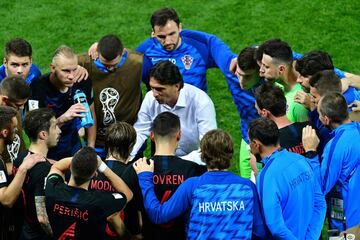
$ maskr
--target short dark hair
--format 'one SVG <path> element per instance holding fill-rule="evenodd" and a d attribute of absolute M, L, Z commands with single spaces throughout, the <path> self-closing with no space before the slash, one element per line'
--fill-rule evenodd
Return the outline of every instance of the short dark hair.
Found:
<path fill-rule="evenodd" d="M 11 107 L 5 106 L 0 106 L 0 131 L 4 129 L 8 129 L 10 126 L 14 117 L 16 117 L 17 113 L 15 109 Z"/>
<path fill-rule="evenodd" d="M 30 44 L 30 43 L 23 39 L 19 38 L 14 38 L 7 42 L 5 46 L 5 52 L 6 58 L 11 54 L 13 54 L 19 57 L 27 57 L 27 56 L 31 58 L 32 56 L 32 48 Z"/>
<path fill-rule="evenodd" d="M 257 140 L 259 141 L 266 146 L 275 146 L 279 144 L 279 130 L 275 122 L 267 118 L 259 118 L 250 122 L 248 132 L 250 141 L 251 140 Z"/>
<path fill-rule="evenodd" d="M 183 79 L 178 67 L 176 65 L 169 61 L 165 60 L 166 61 L 161 61 L 154 65 L 151 69 L 149 76 L 155 78 L 160 84 L 165 85 L 172 85 L 180 83 L 180 89 L 182 88 L 184 84 Z"/>
<path fill-rule="evenodd" d="M 281 41 L 276 41 L 268 42 L 264 47 L 263 53 L 273 58 L 273 61 L 280 63 L 284 63 L 290 66 L 293 61 L 293 56 L 291 48 L 286 42 L 279 40 Z"/>
<path fill-rule="evenodd" d="M 27 99 L 31 96 L 31 88 L 26 84 L 24 79 L 20 76 L 8 76 L 4 78 L 0 84 L 0 95 L 6 96 L 11 99 L 17 101 Z"/>
<path fill-rule="evenodd" d="M 180 120 L 178 116 L 170 112 L 163 112 L 159 114 L 158 114 L 151 124 L 151 131 L 154 132 L 155 137 L 160 136 L 160 137 L 164 137 L 168 136 L 171 137 L 175 135 L 180 129 Z"/>
<path fill-rule="evenodd" d="M 161 8 L 153 13 L 150 19 L 150 22 L 153 29 L 156 26 L 165 26 L 167 22 L 170 20 L 174 21 L 179 27 L 180 21 L 180 20 L 174 8 Z"/>
<path fill-rule="evenodd" d="M 216 129 L 208 132 L 204 135 L 200 142 L 201 154 L 201 158 L 206 164 L 209 169 L 220 169 L 218 170 L 229 169 L 233 155 L 234 149 L 234 145 L 232 139 L 230 135 L 224 131 L 220 129 Z"/>
<path fill-rule="evenodd" d="M 333 70 L 324 70 L 319 72 L 318 72 L 311 77 L 309 81 L 310 86 L 316 88 L 316 89 L 320 96 L 322 96 L 330 92 L 337 92 L 341 93 L 342 89 L 341 81 L 339 77 L 337 76 Z"/>
<path fill-rule="evenodd" d="M 129 157 L 131 148 L 133 147 L 136 142 L 136 132 L 133 126 L 125 122 L 118 122 L 111 125 L 106 129 L 105 138 L 105 149 L 107 153 L 115 157 L 119 157 L 125 160 Z"/>
<path fill-rule="evenodd" d="M 330 55 L 326 52 L 322 51 L 312 51 L 307 53 L 302 57 L 296 61 L 295 69 L 301 74 L 299 75 L 306 77 L 311 76 L 322 70 L 330 70 L 334 69 L 333 62 Z"/>
<path fill-rule="evenodd" d="M 28 112 L 25 117 L 24 122 L 24 128 L 25 132 L 29 138 L 32 142 L 36 142 L 38 138 L 38 134 L 42 131 L 50 132 L 49 131 L 50 127 L 52 118 L 55 118 L 55 114 L 51 109 L 45 108 L 40 108 Z"/>
<path fill-rule="evenodd" d="M 272 115 L 276 117 L 284 116 L 286 113 L 286 99 L 284 93 L 280 88 L 269 82 L 266 82 L 258 87 L 256 90 L 255 94 L 256 102 L 259 108 L 261 109 L 265 109 L 271 112 Z"/>
<path fill-rule="evenodd" d="M 319 110 L 322 115 L 326 116 L 334 123 L 340 124 L 345 120 L 349 118 L 348 108 L 345 97 L 340 93 L 336 92 L 331 92 L 326 94 L 320 99 L 320 103 Z"/>
<path fill-rule="evenodd" d="M 259 67 L 254 57 L 254 56 L 256 49 L 253 47 L 247 47 L 243 49 L 242 49 L 237 58 L 237 63 L 240 69 L 244 71 L 250 70 L 254 70 L 259 69 Z"/>
<path fill-rule="evenodd" d="M 278 42 L 282 42 L 281 41 L 280 39 L 270 39 L 257 46 L 256 50 L 254 54 L 254 57 L 256 61 L 260 61 L 261 62 L 263 55 L 265 47 L 270 44 Z"/>
<path fill-rule="evenodd" d="M 77 152 L 72 159 L 71 164 L 71 172 L 76 185 L 80 185 L 90 180 L 95 172 L 97 168 L 97 155 L 94 149 L 90 147 L 84 147 Z"/>
<path fill-rule="evenodd" d="M 120 39 L 116 36 L 111 34 L 104 36 L 99 40 L 97 48 L 102 57 L 103 57 L 107 60 L 110 61 L 122 54 L 124 48 L 122 43 Z"/>

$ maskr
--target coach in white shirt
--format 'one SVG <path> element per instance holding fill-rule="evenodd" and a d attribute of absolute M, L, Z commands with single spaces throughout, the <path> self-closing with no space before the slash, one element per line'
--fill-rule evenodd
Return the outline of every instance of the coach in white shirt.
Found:
<path fill-rule="evenodd" d="M 195 162 L 202 163 L 199 157 L 198 151 L 201 138 L 210 130 L 217 128 L 215 110 L 214 105 L 209 96 L 201 90 L 189 84 L 184 84 L 181 74 L 177 66 L 169 61 L 163 61 L 156 64 L 152 69 L 150 73 L 150 86 L 152 91 L 147 93 L 143 101 L 134 127 L 137 133 L 137 140 L 131 155 L 134 156 L 138 151 L 150 134 L 152 121 L 160 113 L 167 111 L 171 112 L 179 116 L 181 124 L 181 138 L 178 146 L 176 150 L 176 155 Z"/>

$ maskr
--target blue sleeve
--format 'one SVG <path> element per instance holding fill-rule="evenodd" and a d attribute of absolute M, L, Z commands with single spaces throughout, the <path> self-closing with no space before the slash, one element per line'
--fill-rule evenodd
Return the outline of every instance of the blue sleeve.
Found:
<path fill-rule="evenodd" d="M 41 73 L 38 67 L 34 64 L 32 64 L 28 75 L 26 79 L 26 82 L 29 86 L 33 80 L 41 76 Z"/>
<path fill-rule="evenodd" d="M 317 166 L 316 168 L 318 173 L 314 172 L 315 176 L 315 180 L 316 182 L 314 192 L 314 209 L 306 234 L 305 239 L 312 239 L 317 240 L 321 234 L 321 233 L 323 226 L 326 213 L 326 203 L 324 194 L 322 193 L 319 176 L 316 175 L 319 174 L 319 166 Z M 316 156 L 316 160 L 318 163 L 318 160 Z"/>
<path fill-rule="evenodd" d="M 170 199 L 161 205 L 155 194 L 154 190 L 154 186 L 152 181 L 153 177 L 153 172 L 143 172 L 138 175 L 139 181 L 143 196 L 144 200 L 144 206 L 147 213 L 151 221 L 156 224 L 162 224 L 181 215 L 183 213 L 191 206 L 191 201 L 192 183 L 191 179 L 187 180 L 179 186 L 179 187 Z"/>
<path fill-rule="evenodd" d="M 292 53 L 293 55 L 293 60 L 295 61 L 300 59 L 303 55 L 303 54 L 296 52 L 293 51 Z"/>
<path fill-rule="evenodd" d="M 146 57 L 145 53 L 149 47 L 151 47 L 153 43 L 153 39 L 151 37 L 140 44 L 136 49 L 137 52 L 143 53 L 143 59 L 142 76 L 142 80 L 145 85 L 146 85 L 148 91 L 149 89 L 150 91 L 149 82 L 149 74 L 152 67 L 152 63 L 150 59 L 147 57 Z"/>
<path fill-rule="evenodd" d="M 264 168 L 260 173 L 257 182 L 258 192 L 263 194 L 259 197 L 262 198 L 262 207 L 264 211 L 264 215 L 266 224 L 273 237 L 276 239 L 296 240 L 297 239 L 293 234 L 287 227 L 284 220 L 282 211 L 281 202 L 281 193 L 275 178 L 269 177 L 264 180 L 264 173 L 265 175 Z M 262 184 L 260 184 L 261 180 L 265 181 L 268 187 L 264 188 Z M 263 196 L 266 196 L 265 200 Z"/>
<path fill-rule="evenodd" d="M 224 42 L 219 38 L 214 35 L 198 31 L 190 30 L 183 30 L 181 33 L 191 44 L 196 47 L 206 63 L 209 68 L 214 67 L 218 67 L 224 75 L 235 105 L 242 121 L 242 135 L 245 141 L 248 142 L 247 137 L 247 124 L 252 120 L 258 117 L 257 112 L 254 106 L 255 102 L 255 98 L 251 92 L 241 89 L 237 78 L 229 69 L 231 61 L 236 56 Z"/>
<path fill-rule="evenodd" d="M 322 157 L 321 171 L 322 187 L 323 193 L 326 194 L 331 190 L 338 180 L 343 169 L 343 161 L 346 157 L 342 154 L 343 152 L 343 148 L 347 148 L 344 146 L 338 146 L 338 144 L 335 145 L 337 146 L 332 146 L 333 141 L 335 141 L 336 137 L 335 137 L 328 143 L 324 150 Z M 335 148 L 332 153 L 331 149 L 332 147 Z M 337 149 L 341 150 L 339 151 L 335 150 Z M 329 155 L 331 154 L 332 156 Z"/>
<path fill-rule="evenodd" d="M 264 216 L 262 210 L 261 204 L 260 203 L 258 194 L 255 186 L 253 184 L 252 186 L 254 193 L 254 206 L 253 225 L 253 236 L 257 237 L 255 238 L 265 239 L 267 235 L 267 232 L 265 227 L 265 223 Z"/>
<path fill-rule="evenodd" d="M 335 73 L 340 79 L 345 78 L 345 72 L 337 68 L 334 68 L 334 71 Z"/>

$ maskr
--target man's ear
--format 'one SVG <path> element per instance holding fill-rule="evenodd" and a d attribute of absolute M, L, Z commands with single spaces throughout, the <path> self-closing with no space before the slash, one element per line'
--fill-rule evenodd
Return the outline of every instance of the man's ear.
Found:
<path fill-rule="evenodd" d="M 179 130 L 176 134 L 176 140 L 179 141 L 180 141 L 181 137 L 181 131 Z"/>
<path fill-rule="evenodd" d="M 3 63 L 5 67 L 6 66 L 7 60 L 5 56 L 3 59 Z"/>
<path fill-rule="evenodd" d="M 8 136 L 9 132 L 9 130 L 7 129 L 2 129 L 0 132 L 2 138 L 6 138 Z"/>
<path fill-rule="evenodd" d="M 282 74 L 285 72 L 286 66 L 284 64 L 280 64 L 278 67 L 279 73 Z"/>
<path fill-rule="evenodd" d="M 154 143 L 155 141 L 155 135 L 153 131 L 151 131 L 150 134 L 150 138 Z"/>
<path fill-rule="evenodd" d="M 179 32 L 183 31 L 182 30 L 182 23 L 179 23 Z"/>
<path fill-rule="evenodd" d="M 325 125 L 330 126 L 331 122 L 330 118 L 328 116 L 324 115 L 323 118 Z"/>
<path fill-rule="evenodd" d="M 269 118 L 269 116 L 270 112 L 266 109 L 261 109 L 260 112 L 260 116 L 265 118 Z"/>
<path fill-rule="evenodd" d="M 155 33 L 153 29 L 151 32 L 151 37 L 155 37 Z"/>
<path fill-rule="evenodd" d="M 38 139 L 43 140 L 45 140 L 48 134 L 46 131 L 40 131 L 38 134 Z"/>
<path fill-rule="evenodd" d="M 51 73 L 54 73 L 56 68 L 55 64 L 51 63 L 50 66 Z"/>

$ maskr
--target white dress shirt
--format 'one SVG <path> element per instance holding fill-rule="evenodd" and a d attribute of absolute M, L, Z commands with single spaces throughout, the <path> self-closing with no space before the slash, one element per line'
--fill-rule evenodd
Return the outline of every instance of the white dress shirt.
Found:
<path fill-rule="evenodd" d="M 138 151 L 150 134 L 151 123 L 159 113 L 166 112 L 166 111 L 174 113 L 180 118 L 181 130 L 181 138 L 178 146 L 176 150 L 176 156 L 183 156 L 188 154 L 195 150 L 199 150 L 199 144 L 202 137 L 210 130 L 217 128 L 215 110 L 213 102 L 207 94 L 201 90 L 191 85 L 185 83 L 183 88 L 180 91 L 178 99 L 174 107 L 171 107 L 166 104 L 160 104 L 154 97 L 152 91 L 149 91 L 146 95 L 143 101 L 134 127 L 137 133 L 137 141 L 130 156 L 134 156 Z"/>

